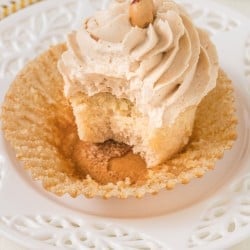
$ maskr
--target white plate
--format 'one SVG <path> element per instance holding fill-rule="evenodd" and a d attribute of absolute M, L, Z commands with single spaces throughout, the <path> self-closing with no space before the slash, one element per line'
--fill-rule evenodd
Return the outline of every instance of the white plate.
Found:
<path fill-rule="evenodd" d="M 0 232 L 23 245 L 35 249 L 114 249 L 222 249 L 233 245 L 250 236 L 250 85 L 250 21 L 233 11 L 211 1 L 195 0 L 180 0 L 194 19 L 197 24 L 209 31 L 218 49 L 222 68 L 226 71 L 233 80 L 236 91 L 239 122 L 238 130 L 239 134 L 238 139 L 231 151 L 226 153 L 224 158 L 218 164 L 216 170 L 209 173 L 202 179 L 193 181 L 187 186 L 179 185 L 172 191 L 163 191 L 156 196 L 147 196 L 140 200 L 133 199 L 121 200 L 114 199 L 108 200 L 95 199 L 89 200 L 83 197 L 73 199 L 67 196 L 59 198 L 43 190 L 39 183 L 34 182 L 22 167 L 15 159 L 13 152 L 0 134 Z M 16 74 L 28 60 L 34 57 L 49 46 L 63 40 L 69 31 L 79 26 L 83 17 L 91 14 L 95 9 L 104 7 L 108 1 L 96 0 L 59 0 L 57 1 L 44 1 L 7 18 L 0 23 L 0 101 L 2 102 L 5 94 L 11 82 Z"/>

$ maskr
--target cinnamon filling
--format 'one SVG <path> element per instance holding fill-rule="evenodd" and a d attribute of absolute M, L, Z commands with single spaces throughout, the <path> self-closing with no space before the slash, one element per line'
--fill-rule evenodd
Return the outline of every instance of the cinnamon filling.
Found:
<path fill-rule="evenodd" d="M 146 180 L 147 174 L 147 169 L 144 160 L 138 155 L 133 154 L 130 147 L 128 145 L 110 140 L 103 143 L 94 144 L 81 141 L 78 136 L 76 126 L 71 125 L 66 128 L 60 128 L 61 136 L 61 149 L 64 156 L 73 161 L 75 167 L 79 173 L 85 177 L 89 175 L 100 184 L 115 183 L 129 178 L 132 184 L 141 184 Z"/>

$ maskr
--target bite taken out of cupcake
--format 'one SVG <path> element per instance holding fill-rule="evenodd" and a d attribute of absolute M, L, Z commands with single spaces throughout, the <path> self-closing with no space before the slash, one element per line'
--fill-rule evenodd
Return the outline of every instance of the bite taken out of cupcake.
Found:
<path fill-rule="evenodd" d="M 55 46 L 28 64 L 17 77 L 5 98 L 2 112 L 3 128 L 6 138 L 13 145 L 18 157 L 31 172 L 36 179 L 42 180 L 45 188 L 59 195 L 68 193 L 72 196 L 83 194 L 89 197 L 97 196 L 125 198 L 129 196 L 141 197 L 147 193 L 155 193 L 164 188 L 172 189 L 177 183 L 188 183 L 192 178 L 203 176 L 206 171 L 213 168 L 217 160 L 223 156 L 225 150 L 231 148 L 236 138 L 236 121 L 233 88 L 231 82 L 219 66 L 216 49 L 207 33 L 194 25 L 190 17 L 181 6 L 170 0 L 118 0 L 112 2 L 107 10 L 100 11 L 84 21 L 82 26 L 68 35 L 67 44 Z M 28 137 L 24 135 L 31 129 L 35 130 Z M 13 126 L 13 118 L 20 126 Z M 38 117 L 45 126 L 39 126 Z M 30 110 L 27 102 L 35 108 Z"/>
<path fill-rule="evenodd" d="M 141 0 L 130 3 L 129 1 L 115 2 L 108 10 L 96 13 L 93 17 L 87 19 L 81 29 L 69 35 L 68 40 L 68 50 L 63 54 L 59 64 L 59 69 L 65 80 L 64 93 L 72 105 L 78 129 L 78 133 L 81 140 L 95 143 L 101 143 L 111 139 L 131 146 L 135 154 L 139 154 L 146 162 L 148 167 L 152 167 L 162 163 L 177 153 L 187 144 L 192 133 L 197 107 L 203 98 L 215 87 L 219 68 L 216 50 L 206 33 L 196 28 L 190 18 L 182 8 L 171 1 L 163 1 Z"/>

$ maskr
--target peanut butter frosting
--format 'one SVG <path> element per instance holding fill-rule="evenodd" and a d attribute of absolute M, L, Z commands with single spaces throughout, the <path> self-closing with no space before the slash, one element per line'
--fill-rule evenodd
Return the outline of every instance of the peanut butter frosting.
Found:
<path fill-rule="evenodd" d="M 133 27 L 130 22 L 129 11 L 130 0 L 115 0 L 107 10 L 98 12 L 84 21 L 84 26 L 70 34 L 67 41 L 68 50 L 64 52 L 58 64 L 59 70 L 63 76 L 65 84 L 64 89 L 65 96 L 69 98 L 77 92 L 82 91 L 91 97 L 100 92 L 109 92 L 119 98 L 125 98 L 131 101 L 143 115 L 149 118 L 150 126 L 157 128 L 173 124 L 178 115 L 191 106 L 198 106 L 202 99 L 215 87 L 218 74 L 218 61 L 216 49 L 205 32 L 195 27 L 187 13 L 177 4 L 169 0 L 154 0 L 155 17 L 153 22 L 146 28 Z"/>

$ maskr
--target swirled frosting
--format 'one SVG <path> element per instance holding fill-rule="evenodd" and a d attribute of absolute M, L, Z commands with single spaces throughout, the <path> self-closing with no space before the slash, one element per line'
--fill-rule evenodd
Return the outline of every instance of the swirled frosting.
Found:
<path fill-rule="evenodd" d="M 129 18 L 129 0 L 115 0 L 107 10 L 98 12 L 93 16 L 86 20 L 83 27 L 69 35 L 67 43 L 68 49 L 62 56 L 58 65 L 65 82 L 64 95 L 69 98 L 78 91 L 82 91 L 91 97 L 100 92 L 110 92 L 118 98 L 126 98 L 136 105 L 137 109 L 144 115 L 148 117 L 151 125 L 157 128 L 173 123 L 180 113 L 190 106 L 197 106 L 206 95 L 215 87 L 218 73 L 218 62 L 216 49 L 205 32 L 195 27 L 187 13 L 177 4 L 169 0 L 155 0 L 155 21 L 144 29 L 131 26 Z"/>

